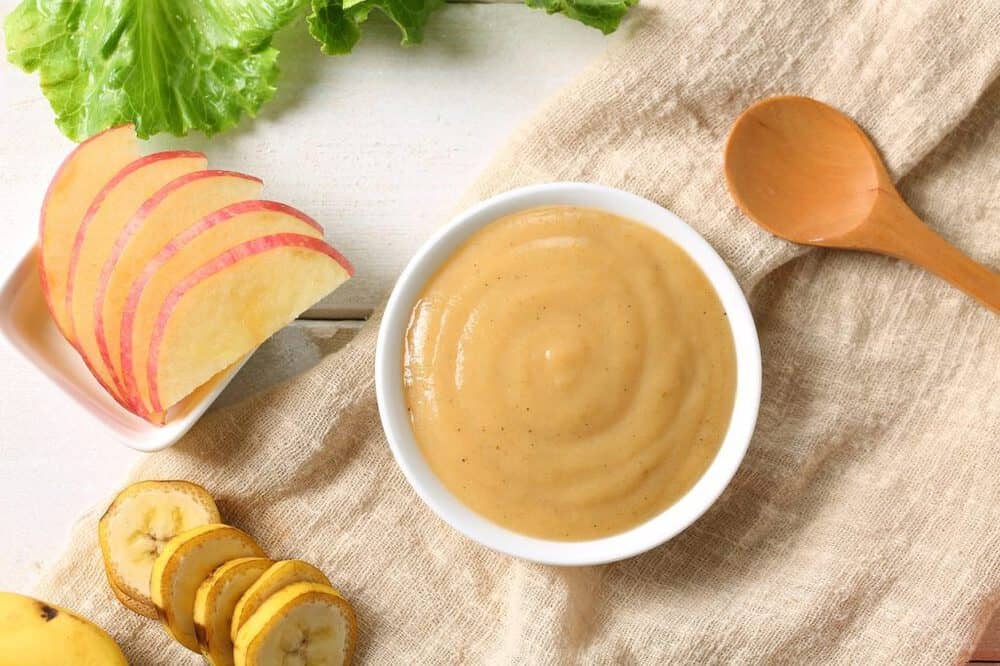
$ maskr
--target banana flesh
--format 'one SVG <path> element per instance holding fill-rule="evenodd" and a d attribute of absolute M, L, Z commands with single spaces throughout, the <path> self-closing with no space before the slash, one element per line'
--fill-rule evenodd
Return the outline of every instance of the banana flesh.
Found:
<path fill-rule="evenodd" d="M 203 654 L 209 666 L 331 666 L 350 664 L 358 638 L 355 611 L 318 568 L 301 560 L 269 561 L 253 538 L 235 528 L 222 524 L 216 504 L 205 488 L 183 481 L 145 481 L 127 487 L 115 499 L 99 523 L 99 537 L 109 584 L 115 597 L 131 611 L 161 620 L 170 636 L 189 649 Z M 0 666 L 31 664 L 40 666 L 71 663 L 86 666 L 126 664 L 113 640 L 98 628 L 59 608 L 52 611 L 70 617 L 93 634 L 88 653 L 65 652 L 84 640 L 48 644 L 34 634 L 15 645 L 5 626 L 11 620 L 3 614 L 9 605 L 0 592 Z M 31 599 L 19 603 L 25 608 L 39 610 Z"/>
<path fill-rule="evenodd" d="M 294 583 L 276 593 L 264 602 L 239 631 L 234 646 L 235 666 L 272 666 L 276 664 L 294 664 L 298 666 L 341 666 L 351 662 L 357 638 L 355 613 L 349 603 L 329 586 L 316 583 Z"/>
<path fill-rule="evenodd" d="M 196 594 L 199 587 L 218 567 L 233 559 L 248 557 L 260 558 L 265 557 L 263 550 L 250 536 L 235 528 L 220 523 L 193 528 L 175 537 L 167 544 L 154 562 L 150 578 L 151 597 L 161 620 L 171 635 L 180 643 L 192 651 L 201 652 L 195 631 L 193 614 Z"/>
<path fill-rule="evenodd" d="M 144 615 L 152 608 L 149 586 L 150 576 L 154 561 L 169 541 L 179 534 L 197 526 L 220 522 L 221 518 L 213 498 L 206 490 L 195 484 L 182 481 L 144 481 L 129 486 L 116 497 L 99 523 L 99 537 L 106 571 L 116 595 L 131 598 L 135 603 L 131 605 L 122 601 L 126 606 Z"/>
<path fill-rule="evenodd" d="M 262 558 L 241 558 L 225 563 L 198 587 L 195 599 L 194 612 L 195 632 L 203 655 L 211 666 L 233 666 L 233 643 L 229 633 L 233 614 L 238 601 L 246 591 L 272 564 L 270 560 Z"/>
<path fill-rule="evenodd" d="M 312 565 L 300 560 L 284 560 L 275 563 L 249 588 L 237 604 L 233 614 L 230 635 L 234 642 L 239 629 L 268 598 L 289 585 L 300 582 L 308 582 L 331 585 L 324 573 Z"/>

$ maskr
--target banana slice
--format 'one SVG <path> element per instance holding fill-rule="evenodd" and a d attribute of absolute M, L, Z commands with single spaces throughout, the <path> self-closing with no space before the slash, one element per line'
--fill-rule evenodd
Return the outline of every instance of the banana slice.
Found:
<path fill-rule="evenodd" d="M 149 588 L 150 574 L 154 561 L 168 541 L 181 532 L 201 525 L 220 522 L 220 515 L 212 497 L 203 487 L 184 481 L 145 481 L 130 485 L 119 493 L 99 522 L 99 537 L 105 569 L 113 588 L 133 601 L 138 608 L 149 609 L 152 605 Z M 141 613 L 145 613 L 122 601 L 128 607 Z"/>
<path fill-rule="evenodd" d="M 128 609 L 140 615 L 154 619 L 158 618 L 156 609 L 153 605 L 131 598 L 116 586 L 112 580 L 108 578 L 109 585 L 114 595 L 120 603 Z"/>
<path fill-rule="evenodd" d="M 193 615 L 197 589 L 218 567 L 231 560 L 246 557 L 265 557 L 264 552 L 250 536 L 235 528 L 220 524 L 212 524 L 194 528 L 178 535 L 168 543 L 153 564 L 150 581 L 151 598 L 161 620 L 171 635 L 180 643 L 192 651 L 199 652 L 200 648 L 195 632 Z"/>
<path fill-rule="evenodd" d="M 230 632 L 231 637 L 234 642 L 239 629 L 268 598 L 280 590 L 294 583 L 303 582 L 309 582 L 323 584 L 329 586 L 330 582 L 322 572 L 312 565 L 300 560 L 285 560 L 274 563 L 246 592 L 239 600 L 234 610 Z"/>
<path fill-rule="evenodd" d="M 272 666 L 276 664 L 296 664 L 302 666 L 333 666 L 350 664 L 357 639 L 356 617 L 351 605 L 331 588 L 323 584 L 302 582 L 290 585 L 267 599 L 238 632 L 234 648 L 235 666 Z"/>
<path fill-rule="evenodd" d="M 232 618 L 237 602 L 248 588 L 268 569 L 272 562 L 263 558 L 240 558 L 223 564 L 199 586 L 195 596 L 194 615 L 195 632 L 203 654 L 211 666 L 233 666 L 233 642 L 230 636 Z"/>

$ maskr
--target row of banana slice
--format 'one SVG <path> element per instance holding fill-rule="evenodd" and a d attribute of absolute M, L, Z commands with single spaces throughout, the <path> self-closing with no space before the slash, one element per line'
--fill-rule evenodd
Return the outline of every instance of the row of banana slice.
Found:
<path fill-rule="evenodd" d="M 120 602 L 135 613 L 161 620 L 169 633 L 186 648 L 200 652 L 211 666 L 271 666 L 288 663 L 328 666 L 351 663 L 357 632 L 354 610 L 320 570 L 300 560 L 272 561 L 249 535 L 223 523 L 213 497 L 202 487 L 185 481 L 143 481 L 127 487 L 116 498 L 99 522 L 99 536 L 109 585 Z"/>

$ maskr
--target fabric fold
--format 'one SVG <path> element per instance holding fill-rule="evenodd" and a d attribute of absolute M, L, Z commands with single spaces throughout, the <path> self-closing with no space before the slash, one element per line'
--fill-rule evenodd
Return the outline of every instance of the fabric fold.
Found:
<path fill-rule="evenodd" d="M 854 116 L 874 139 L 905 195 L 931 225 L 987 264 L 1000 265 L 1000 153 L 1000 47 L 1000 6 L 987 0 L 953 3 L 923 1 L 686 3 L 663 0 L 642 3 L 600 60 L 536 114 L 502 149 L 463 203 L 524 184 L 578 179 L 620 187 L 655 200 L 689 222 L 717 248 L 750 294 L 764 355 L 764 395 L 757 431 L 744 464 L 723 497 L 703 518 L 666 545 L 630 560 L 601 567 L 558 569 L 516 561 L 472 544 L 436 518 L 409 488 L 390 456 L 378 419 L 372 378 L 377 316 L 341 351 L 271 392 L 207 415 L 181 443 L 140 463 L 132 478 L 184 478 L 216 492 L 225 518 L 256 536 L 271 556 L 312 560 L 356 604 L 361 624 L 360 662 L 378 664 L 648 664 L 955 663 L 969 646 L 984 602 L 1000 585 L 1000 486 L 1000 326 L 996 317 L 920 269 L 871 255 L 804 250 L 768 235 L 740 215 L 724 188 L 722 153 L 727 132 L 740 110 L 762 97 L 782 93 L 809 94 Z M 93 513 L 77 526 L 71 548 L 42 582 L 38 595 L 76 609 L 111 630 L 135 664 L 178 664 L 192 658 L 157 626 L 118 607 L 103 581 Z"/>

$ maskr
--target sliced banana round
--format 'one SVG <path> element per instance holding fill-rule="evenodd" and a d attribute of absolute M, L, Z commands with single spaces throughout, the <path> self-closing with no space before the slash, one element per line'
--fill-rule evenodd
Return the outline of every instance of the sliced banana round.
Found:
<path fill-rule="evenodd" d="M 151 598 L 161 620 L 171 635 L 180 643 L 192 651 L 199 652 L 200 648 L 195 631 L 193 617 L 196 593 L 199 587 L 218 567 L 231 560 L 246 557 L 265 557 L 263 550 L 249 535 L 233 527 L 220 524 L 213 524 L 194 528 L 182 533 L 167 543 L 153 565 L 150 581 Z"/>
<path fill-rule="evenodd" d="M 268 666 L 293 663 L 302 666 L 337 666 L 351 663 L 357 639 L 355 611 L 347 601 L 329 586 L 316 583 L 295 583 L 281 590 L 267 599 L 238 632 L 234 650 L 235 666 Z"/>
<path fill-rule="evenodd" d="M 235 641 L 239 628 L 258 610 L 265 600 L 280 590 L 292 584 L 302 582 L 311 582 L 329 586 L 330 582 L 322 572 L 314 566 L 301 560 L 284 560 L 275 563 L 246 591 L 237 604 L 233 613 L 230 631 L 231 639 Z"/>
<path fill-rule="evenodd" d="M 131 598 L 117 587 L 113 581 L 109 578 L 109 585 L 114 595 L 119 602 L 128 609 L 140 615 L 154 619 L 158 618 L 156 609 L 153 605 Z"/>
<path fill-rule="evenodd" d="M 201 525 L 221 522 L 219 511 L 211 495 L 202 487 L 186 481 L 144 481 L 130 485 L 119 493 L 100 520 L 98 529 L 104 564 L 109 580 L 117 591 L 134 601 L 137 607 L 145 609 L 152 606 L 149 587 L 150 575 L 154 561 L 168 541 L 180 533 Z"/>
<path fill-rule="evenodd" d="M 220 565 L 199 587 L 195 595 L 194 616 L 195 632 L 203 655 L 211 666 L 233 666 L 233 642 L 230 636 L 230 628 L 234 609 L 241 596 L 268 568 L 273 562 L 264 558 L 239 558 Z"/>

